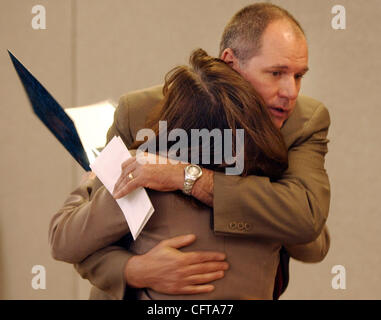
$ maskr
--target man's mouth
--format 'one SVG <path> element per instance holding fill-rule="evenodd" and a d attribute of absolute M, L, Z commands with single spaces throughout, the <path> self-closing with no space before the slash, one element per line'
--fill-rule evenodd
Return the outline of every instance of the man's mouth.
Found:
<path fill-rule="evenodd" d="M 274 115 L 276 117 L 282 117 L 286 116 L 288 112 L 287 109 L 286 109 L 282 107 L 269 107 L 269 109 L 272 115 Z"/>

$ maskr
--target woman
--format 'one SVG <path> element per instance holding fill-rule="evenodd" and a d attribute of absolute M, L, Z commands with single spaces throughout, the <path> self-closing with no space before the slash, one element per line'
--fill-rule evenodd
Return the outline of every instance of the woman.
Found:
<path fill-rule="evenodd" d="M 273 124 L 264 104 L 251 85 L 221 60 L 209 56 L 199 48 L 190 56 L 190 67 L 184 66 L 175 68 L 167 74 L 163 92 L 164 98 L 151 115 L 148 125 L 155 131 L 157 141 L 159 134 L 158 120 L 167 121 L 167 131 L 180 128 L 186 131 L 191 146 L 191 129 L 221 130 L 232 129 L 234 142 L 237 129 L 244 129 L 243 149 L 237 149 L 235 144 L 228 145 L 212 143 L 208 151 L 212 156 L 229 151 L 237 156 L 243 155 L 244 165 L 242 175 L 256 174 L 269 177 L 274 180 L 280 177 L 287 167 L 287 151 L 280 132 Z M 262 239 L 218 236 L 214 234 L 210 225 L 211 209 L 178 192 L 163 193 L 147 190 L 153 204 L 155 212 L 136 241 L 128 249 L 137 254 L 143 254 L 162 240 L 182 234 L 192 233 L 197 236 L 197 241 L 182 251 L 212 250 L 226 252 L 230 266 L 225 277 L 215 282 L 215 290 L 208 294 L 174 297 L 180 299 L 272 299 L 276 272 L 279 261 L 279 254 L 282 244 Z M 69 262 L 77 262 L 99 249 L 109 245 L 123 236 L 126 232 L 125 223 L 120 225 L 121 212 L 111 195 L 98 182 L 98 187 L 93 187 L 91 196 L 73 193 L 66 202 L 63 208 L 53 217 L 50 228 L 50 240 L 53 256 Z M 138 290 L 138 299 L 173 299 L 174 296 L 165 295 L 148 288 Z M 202 153 L 206 151 L 199 144 L 199 164 L 212 170 L 224 170 L 230 165 L 225 162 L 214 162 L 213 156 L 210 163 L 202 163 Z M 97 210 L 108 214 L 103 216 L 104 223 L 91 223 L 92 219 L 100 219 L 96 214 Z M 188 149 L 188 161 L 195 146 Z M 136 142 L 133 147 L 137 148 L 143 142 Z M 168 150 L 177 142 L 167 144 Z M 93 200 L 84 201 L 86 197 Z"/>

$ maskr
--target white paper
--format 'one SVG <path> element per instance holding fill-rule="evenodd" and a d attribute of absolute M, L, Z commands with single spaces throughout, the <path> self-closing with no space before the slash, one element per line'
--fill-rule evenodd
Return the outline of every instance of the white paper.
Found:
<path fill-rule="evenodd" d="M 79 136 L 88 158 L 90 164 L 95 160 L 97 154 L 97 150 L 103 147 L 106 143 L 107 132 L 113 122 L 115 107 L 112 101 L 108 100 L 91 105 L 72 108 L 66 108 L 65 111 L 73 121 L 77 130 Z"/>
<path fill-rule="evenodd" d="M 111 194 L 112 194 L 115 185 L 122 171 L 121 168 L 122 163 L 132 156 L 131 155 L 120 137 L 114 137 L 105 147 L 93 163 L 90 164 L 91 169 L 97 176 Z M 153 213 L 154 209 L 145 189 L 143 188 L 138 188 L 131 193 L 120 199 L 116 200 L 121 209 L 122 210 L 128 224 L 134 240 L 136 239 Z"/>

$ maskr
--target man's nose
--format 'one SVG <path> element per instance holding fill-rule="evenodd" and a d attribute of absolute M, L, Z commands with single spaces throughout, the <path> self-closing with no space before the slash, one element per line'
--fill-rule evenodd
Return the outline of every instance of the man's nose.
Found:
<path fill-rule="evenodd" d="M 279 95 L 290 100 L 293 100 L 297 98 L 299 91 L 299 87 L 294 77 L 289 77 L 283 80 L 279 89 Z"/>

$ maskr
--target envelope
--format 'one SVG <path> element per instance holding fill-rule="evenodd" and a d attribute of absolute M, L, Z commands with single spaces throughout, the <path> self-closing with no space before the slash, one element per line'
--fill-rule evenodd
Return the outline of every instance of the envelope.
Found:
<path fill-rule="evenodd" d="M 122 163 L 131 157 L 131 155 L 120 137 L 114 137 L 105 147 L 95 160 L 90 165 L 90 167 L 110 193 L 112 194 L 116 183 L 122 171 L 121 168 Z M 152 204 L 145 189 L 141 187 L 122 198 L 116 200 L 124 215 L 128 224 L 134 240 L 136 240 L 142 230 L 154 211 Z"/>

